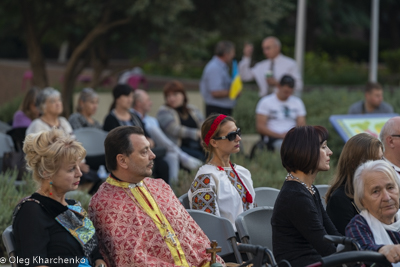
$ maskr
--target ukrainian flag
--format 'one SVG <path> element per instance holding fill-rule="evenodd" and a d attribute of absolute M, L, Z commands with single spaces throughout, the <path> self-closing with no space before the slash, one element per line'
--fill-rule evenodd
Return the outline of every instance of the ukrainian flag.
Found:
<path fill-rule="evenodd" d="M 232 80 L 229 95 L 230 99 L 234 100 L 235 99 L 236 99 L 242 90 L 243 86 L 238 70 L 238 65 L 236 60 L 233 60 L 232 65 Z"/>

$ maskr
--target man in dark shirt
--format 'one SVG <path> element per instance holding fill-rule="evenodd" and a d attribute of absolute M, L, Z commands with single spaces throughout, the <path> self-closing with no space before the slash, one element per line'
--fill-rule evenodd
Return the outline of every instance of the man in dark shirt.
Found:
<path fill-rule="evenodd" d="M 384 113 L 393 113 L 393 107 L 389 104 L 383 101 L 383 89 L 379 83 L 374 83 L 370 82 L 366 85 L 365 92 L 365 99 L 357 102 L 351 105 L 349 109 L 348 114 L 363 114 Z"/>

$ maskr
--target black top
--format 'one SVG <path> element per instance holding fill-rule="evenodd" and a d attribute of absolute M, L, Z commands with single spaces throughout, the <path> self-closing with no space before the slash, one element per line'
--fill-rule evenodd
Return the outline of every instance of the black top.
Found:
<path fill-rule="evenodd" d="M 191 128 L 197 129 L 197 124 L 195 120 L 193 118 L 188 111 L 184 111 L 183 107 L 179 107 L 175 109 L 178 112 L 181 124 L 182 125 Z M 201 150 L 201 146 L 199 141 L 194 140 L 191 138 L 182 138 L 181 141 L 181 147 L 188 147 Z"/>
<path fill-rule="evenodd" d="M 34 193 L 30 198 L 38 200 L 40 204 L 34 201 L 27 201 L 21 205 L 13 221 L 13 231 L 15 240 L 16 254 L 21 258 L 26 260 L 19 266 L 36 266 L 40 265 L 74 267 L 78 266 L 80 262 L 76 263 L 52 264 L 44 262 L 46 259 L 71 258 L 80 258 L 84 257 L 83 248 L 75 238 L 59 223 L 54 219 L 57 215 L 69 209 L 60 203 L 50 198 L 39 195 L 41 194 Z M 91 254 L 91 261 L 102 258 L 97 246 Z M 67 200 L 68 205 L 73 205 L 77 202 L 73 200 Z M 29 259 L 29 263 L 26 265 L 27 259 Z M 42 258 L 42 262 L 39 261 Z"/>
<path fill-rule="evenodd" d="M 285 259 L 289 261 L 292 266 L 305 266 L 321 260 L 321 256 L 328 256 L 337 250 L 334 245 L 323 240 L 323 236 L 327 234 L 336 235 L 340 235 L 337 231 L 327 215 L 321 202 L 318 190 L 314 187 L 316 192 L 313 196 L 303 185 L 295 181 L 285 181 L 274 206 L 273 214 L 271 219 L 273 242 L 273 251 L 277 262 Z"/>
<path fill-rule="evenodd" d="M 145 129 L 143 122 L 137 115 L 131 112 L 130 111 L 131 119 L 128 121 L 121 121 L 115 116 L 114 111 L 113 109 L 106 117 L 103 126 L 103 130 L 106 131 L 110 131 L 115 128 L 121 126 L 137 126 L 142 128 L 144 132 L 146 137 L 149 137 L 149 135 Z"/>
<path fill-rule="evenodd" d="M 343 235 L 345 235 L 345 230 L 347 225 L 355 215 L 359 213 L 356 208 L 354 201 L 350 198 L 346 196 L 344 188 L 344 184 L 335 190 L 331 195 L 329 200 L 327 204 L 326 211 L 337 230 Z"/>

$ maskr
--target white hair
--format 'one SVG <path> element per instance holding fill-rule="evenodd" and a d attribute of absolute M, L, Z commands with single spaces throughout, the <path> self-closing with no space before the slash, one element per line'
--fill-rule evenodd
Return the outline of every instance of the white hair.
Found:
<path fill-rule="evenodd" d="M 60 97 L 60 92 L 51 87 L 46 87 L 39 93 L 37 102 L 38 104 L 39 109 L 40 107 L 41 112 L 43 112 L 45 107 L 45 103 L 48 98 L 51 98 Z"/>
<path fill-rule="evenodd" d="M 365 183 L 363 176 L 368 173 L 378 172 L 383 173 L 396 185 L 399 190 L 400 186 L 400 181 L 398 178 L 396 173 L 390 164 L 383 160 L 377 160 L 375 161 L 368 161 L 362 164 L 356 169 L 353 180 L 354 192 L 354 201 L 357 206 L 360 210 L 364 210 L 366 208 L 362 204 L 362 200 L 364 196 L 365 191 L 364 187 Z"/>

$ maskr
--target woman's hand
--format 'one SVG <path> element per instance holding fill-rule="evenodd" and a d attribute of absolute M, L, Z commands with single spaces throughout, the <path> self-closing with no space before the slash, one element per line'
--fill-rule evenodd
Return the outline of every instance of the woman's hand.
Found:
<path fill-rule="evenodd" d="M 386 245 L 382 247 L 381 247 L 378 252 L 386 256 L 387 260 L 392 263 L 396 263 L 400 261 L 400 245 Z"/>
<path fill-rule="evenodd" d="M 99 259 L 95 261 L 95 267 L 107 267 L 107 265 L 104 260 Z M 101 265 L 103 266 L 100 266 Z"/>

